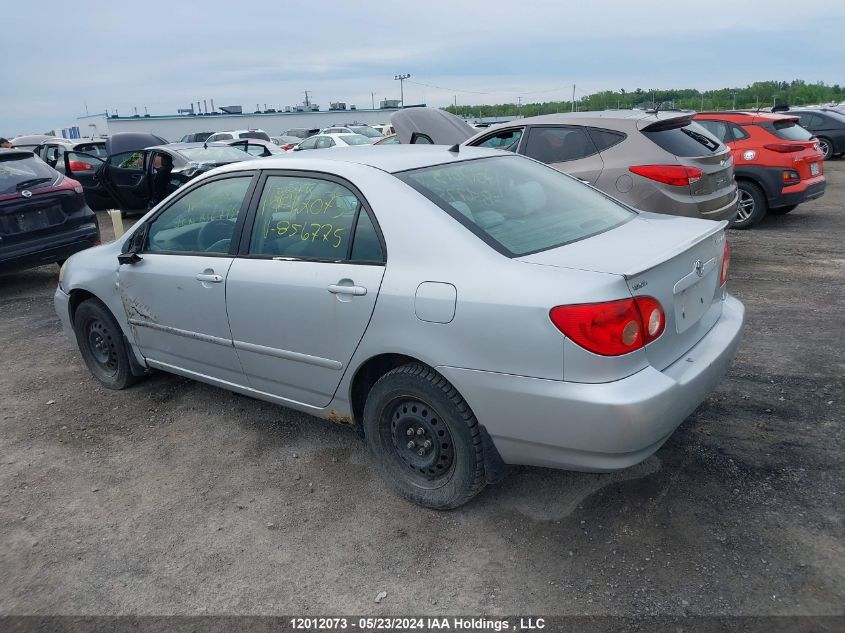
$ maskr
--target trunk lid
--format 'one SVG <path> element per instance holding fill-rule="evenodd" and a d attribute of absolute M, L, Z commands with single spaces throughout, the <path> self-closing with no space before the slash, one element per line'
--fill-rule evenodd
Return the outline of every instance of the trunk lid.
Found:
<path fill-rule="evenodd" d="M 666 315 L 665 333 L 645 348 L 649 363 L 661 370 L 678 360 L 714 326 L 721 314 L 722 304 L 719 283 L 727 222 L 720 223 L 641 212 L 637 218 L 602 234 L 574 243 L 519 258 L 522 262 L 594 271 L 623 276 L 632 296 L 651 296 L 659 301 Z"/>
<path fill-rule="evenodd" d="M 391 115 L 391 121 L 401 144 L 426 143 L 441 145 L 452 145 L 461 143 L 475 135 L 478 131 L 458 117 L 446 111 L 433 108 L 420 107 L 400 110 Z"/>

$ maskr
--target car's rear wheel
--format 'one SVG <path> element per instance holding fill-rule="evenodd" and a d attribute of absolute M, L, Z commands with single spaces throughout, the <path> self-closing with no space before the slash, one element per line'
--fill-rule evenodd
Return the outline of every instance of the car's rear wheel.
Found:
<path fill-rule="evenodd" d="M 832 158 L 834 153 L 834 148 L 833 144 L 829 138 L 823 137 L 818 138 L 819 147 L 820 151 L 824 154 L 823 159 L 828 160 Z"/>
<path fill-rule="evenodd" d="M 768 213 L 775 215 L 783 215 L 788 213 L 798 207 L 797 203 L 792 205 L 784 206 L 782 207 L 770 208 Z"/>
<path fill-rule="evenodd" d="M 739 196 L 736 218 L 731 228 L 742 229 L 746 229 L 751 227 L 758 223 L 766 215 L 767 209 L 767 203 L 765 195 L 762 189 L 754 183 L 742 180 L 738 182 Z"/>
<path fill-rule="evenodd" d="M 107 388 L 116 390 L 123 389 L 136 382 L 137 378 L 133 375 L 124 338 L 119 325 L 105 305 L 95 299 L 87 299 L 78 306 L 74 315 L 74 328 L 79 348 L 85 362 L 92 374 Z"/>
<path fill-rule="evenodd" d="M 476 418 L 460 394 L 443 376 L 425 365 L 414 363 L 395 368 L 378 380 L 368 395 L 364 410 L 363 425 L 368 446 L 383 476 L 407 499 L 424 506 L 437 509 L 452 509 L 464 504 L 481 491 L 486 484 L 481 431 Z"/>

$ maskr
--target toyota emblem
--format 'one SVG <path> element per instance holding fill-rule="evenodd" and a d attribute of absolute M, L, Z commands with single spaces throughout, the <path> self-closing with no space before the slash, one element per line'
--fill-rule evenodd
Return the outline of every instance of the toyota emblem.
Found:
<path fill-rule="evenodd" d="M 28 190 L 23 190 L 21 193 L 22 196 L 26 198 L 28 198 L 32 196 L 32 192 Z"/>
<path fill-rule="evenodd" d="M 695 262 L 694 266 L 694 270 L 698 277 L 703 277 L 703 272 L 704 266 L 703 262 L 700 259 Z"/>

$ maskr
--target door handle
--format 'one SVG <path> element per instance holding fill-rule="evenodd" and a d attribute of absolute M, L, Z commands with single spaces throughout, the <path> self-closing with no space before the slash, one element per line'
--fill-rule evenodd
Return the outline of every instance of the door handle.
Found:
<path fill-rule="evenodd" d="M 201 273 L 196 275 L 195 279 L 202 282 L 213 283 L 221 283 L 223 280 L 223 276 L 218 274 L 208 273 Z"/>
<path fill-rule="evenodd" d="M 338 294 L 359 296 L 363 296 L 367 294 L 367 290 L 365 287 L 353 285 L 344 285 L 330 284 L 327 289 L 331 294 Z"/>

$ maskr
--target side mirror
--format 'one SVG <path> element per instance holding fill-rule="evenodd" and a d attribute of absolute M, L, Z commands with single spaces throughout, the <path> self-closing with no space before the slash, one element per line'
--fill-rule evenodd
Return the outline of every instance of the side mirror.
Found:
<path fill-rule="evenodd" d="M 125 253 L 120 253 L 118 256 L 118 260 L 121 265 L 126 264 L 132 265 L 143 260 L 135 251 L 130 251 Z"/>
<path fill-rule="evenodd" d="M 144 224 L 132 236 L 126 243 L 123 251 L 118 256 L 118 260 L 121 265 L 126 264 L 133 265 L 143 260 L 139 253 L 142 249 L 146 239 L 149 224 Z"/>

